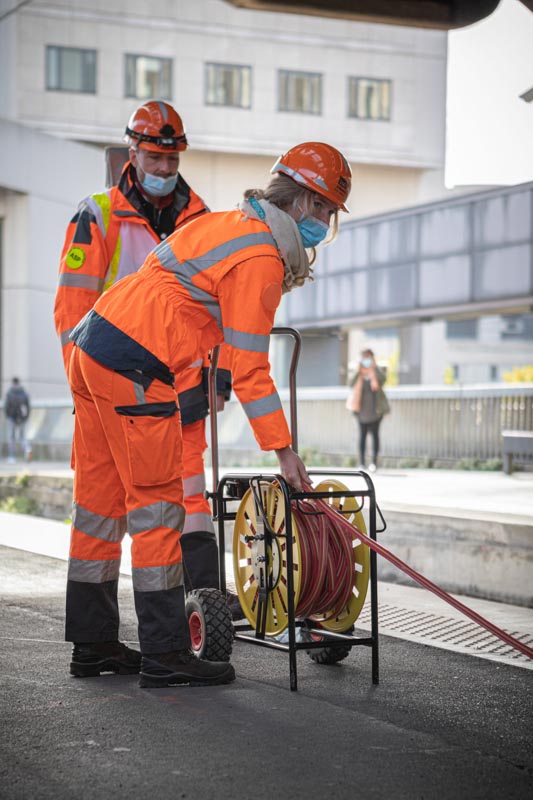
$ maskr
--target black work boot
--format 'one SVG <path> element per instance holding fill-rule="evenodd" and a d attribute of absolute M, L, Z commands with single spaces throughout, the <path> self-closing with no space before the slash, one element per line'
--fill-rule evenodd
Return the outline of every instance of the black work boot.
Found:
<path fill-rule="evenodd" d="M 120 674 L 139 674 L 141 663 L 141 653 L 117 641 L 112 642 L 79 643 L 74 643 L 72 657 L 70 665 L 70 674 L 79 677 L 90 677 L 99 676 L 101 672 L 114 672 Z"/>
<path fill-rule="evenodd" d="M 226 662 L 216 662 L 199 659 L 194 655 L 191 648 L 159 654 L 147 654 L 142 656 L 139 685 L 143 688 L 163 688 L 169 686 L 181 684 L 188 684 L 192 686 L 225 684 L 232 682 L 235 678 L 235 672 L 233 666 Z"/>

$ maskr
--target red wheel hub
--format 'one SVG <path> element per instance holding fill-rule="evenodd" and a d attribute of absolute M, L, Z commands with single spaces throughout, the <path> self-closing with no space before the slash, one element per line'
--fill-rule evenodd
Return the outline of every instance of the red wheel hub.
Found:
<path fill-rule="evenodd" d="M 193 612 L 189 617 L 189 626 L 192 650 L 197 651 L 201 650 L 204 639 L 204 628 L 202 618 L 198 612 Z"/>

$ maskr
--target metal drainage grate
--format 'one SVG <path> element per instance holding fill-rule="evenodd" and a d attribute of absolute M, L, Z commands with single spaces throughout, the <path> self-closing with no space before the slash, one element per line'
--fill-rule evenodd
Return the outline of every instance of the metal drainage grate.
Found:
<path fill-rule="evenodd" d="M 533 669 L 533 661 L 475 623 L 452 618 L 379 603 L 379 633 L 441 647 L 448 649 L 503 661 Z M 371 625 L 370 607 L 365 605 L 355 626 L 365 629 L 370 629 Z M 506 632 L 531 647 L 533 643 L 533 635 L 518 631 L 510 630 Z"/>

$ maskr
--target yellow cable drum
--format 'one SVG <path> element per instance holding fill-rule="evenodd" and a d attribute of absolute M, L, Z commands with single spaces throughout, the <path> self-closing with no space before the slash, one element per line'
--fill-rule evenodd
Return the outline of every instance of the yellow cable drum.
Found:
<path fill-rule="evenodd" d="M 312 569 L 313 596 L 318 595 L 323 587 L 326 595 L 334 588 L 332 574 L 320 560 L 328 557 L 328 543 L 317 545 L 309 513 L 309 523 L 302 511 L 306 501 L 292 501 L 292 550 L 294 601 L 296 619 L 309 619 L 314 626 L 337 633 L 348 631 L 360 614 L 365 600 L 369 578 L 370 562 L 369 549 L 357 536 L 358 529 L 366 533 L 364 518 L 356 498 L 350 495 L 346 486 L 336 479 L 326 479 L 316 487 L 316 492 L 347 492 L 346 496 L 325 498 L 325 502 L 341 513 L 344 520 L 351 524 L 349 541 L 344 543 L 344 557 L 341 565 L 343 572 L 342 579 L 347 586 L 341 606 L 312 609 L 301 595 L 303 587 L 306 595 Z M 284 631 L 288 624 L 288 610 L 287 543 L 284 494 L 276 483 L 260 481 L 259 490 L 266 523 L 273 533 L 271 544 L 264 537 L 264 524 L 261 514 L 257 515 L 256 502 L 251 488 L 243 496 L 236 515 L 233 539 L 234 578 L 242 609 L 251 626 L 257 629 L 261 584 L 262 580 L 267 586 L 265 635 L 276 636 Z M 326 535 L 331 541 L 330 547 L 336 548 L 330 524 Z M 298 615 L 299 605 L 307 610 L 304 616 Z M 345 532 L 349 526 L 342 525 Z M 320 563 L 315 563 L 318 556 Z"/>

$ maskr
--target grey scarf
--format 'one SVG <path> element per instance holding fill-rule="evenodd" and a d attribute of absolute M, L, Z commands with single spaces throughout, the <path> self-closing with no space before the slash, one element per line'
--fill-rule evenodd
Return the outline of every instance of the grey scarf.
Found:
<path fill-rule="evenodd" d="M 251 198 L 248 200 L 244 200 L 239 204 L 239 208 L 247 217 L 261 221 L 269 227 L 284 265 L 283 293 L 291 291 L 294 286 L 302 286 L 307 278 L 312 279 L 312 270 L 295 221 L 289 215 L 267 200 Z"/>

